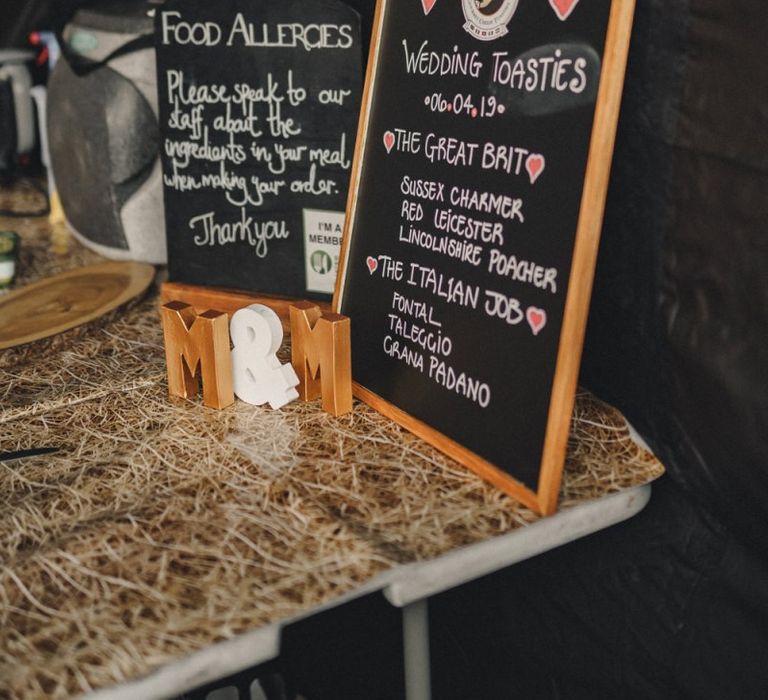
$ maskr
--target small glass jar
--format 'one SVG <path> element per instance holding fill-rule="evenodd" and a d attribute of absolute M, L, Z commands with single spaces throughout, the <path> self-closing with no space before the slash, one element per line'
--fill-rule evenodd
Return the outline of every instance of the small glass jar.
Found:
<path fill-rule="evenodd" d="M 18 234 L 12 231 L 0 231 L 0 289 L 4 289 L 9 287 L 13 284 L 16 274 L 16 264 L 19 256 L 20 240 Z"/>

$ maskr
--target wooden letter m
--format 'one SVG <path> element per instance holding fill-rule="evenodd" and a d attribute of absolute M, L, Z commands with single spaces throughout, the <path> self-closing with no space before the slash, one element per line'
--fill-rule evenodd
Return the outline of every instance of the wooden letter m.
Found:
<path fill-rule="evenodd" d="M 226 313 L 210 310 L 198 316 L 191 305 L 175 300 L 161 306 L 169 389 L 170 395 L 188 398 L 198 395 L 198 374 L 203 378 L 203 403 L 212 408 L 223 409 L 234 402 L 230 351 L 228 318 Z"/>
<path fill-rule="evenodd" d="M 300 380 L 298 389 L 301 400 L 310 401 L 322 395 L 322 406 L 325 411 L 336 417 L 352 411 L 350 318 L 334 313 L 322 313 L 317 305 L 307 302 L 299 302 L 290 306 L 290 317 L 292 348 L 292 364 Z"/>

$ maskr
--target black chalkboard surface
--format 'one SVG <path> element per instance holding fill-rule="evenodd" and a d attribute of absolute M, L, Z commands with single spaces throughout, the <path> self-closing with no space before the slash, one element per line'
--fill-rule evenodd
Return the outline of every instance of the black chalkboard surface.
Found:
<path fill-rule="evenodd" d="M 351 189 L 335 308 L 352 319 L 353 374 L 356 394 L 541 513 L 551 513 L 556 507 L 579 364 L 634 6 L 629 0 L 379 0 Z"/>
<path fill-rule="evenodd" d="M 349 3 L 338 0 L 169 0 L 156 13 L 159 103 L 170 281 L 294 297 L 330 298 L 334 287 L 362 87 L 363 59 L 361 16 Z"/>

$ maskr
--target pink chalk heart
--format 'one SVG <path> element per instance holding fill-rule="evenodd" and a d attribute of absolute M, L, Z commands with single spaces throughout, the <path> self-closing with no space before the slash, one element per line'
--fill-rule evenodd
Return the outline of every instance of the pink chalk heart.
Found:
<path fill-rule="evenodd" d="M 560 20 L 564 21 L 568 18 L 579 1 L 580 0 L 549 0 L 550 4 Z"/>
<path fill-rule="evenodd" d="M 543 171 L 545 167 L 545 159 L 543 155 L 537 154 L 530 154 L 526 161 L 526 168 L 532 185 Z"/>
<path fill-rule="evenodd" d="M 371 275 L 374 274 L 378 267 L 378 262 L 376 258 L 368 256 L 366 262 L 368 268 Z"/>
<path fill-rule="evenodd" d="M 391 152 L 395 142 L 395 137 L 394 133 L 390 131 L 386 131 L 384 134 L 383 139 L 385 147 L 388 153 Z"/>
<path fill-rule="evenodd" d="M 526 318 L 531 328 L 534 335 L 537 335 L 545 326 L 547 321 L 546 312 L 542 309 L 534 307 L 528 307 L 526 314 Z"/>
<path fill-rule="evenodd" d="M 421 0 L 425 16 L 429 14 L 429 13 L 433 8 L 437 0 Z"/>

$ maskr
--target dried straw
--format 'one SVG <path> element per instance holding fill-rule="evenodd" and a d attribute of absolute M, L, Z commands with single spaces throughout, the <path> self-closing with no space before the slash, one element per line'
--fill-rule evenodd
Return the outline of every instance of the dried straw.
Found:
<path fill-rule="evenodd" d="M 288 617 L 354 589 L 378 574 L 398 564 L 440 555 L 456 547 L 499 535 L 536 520 L 536 516 L 365 405 L 356 403 L 353 413 L 338 420 L 323 413 L 317 403 L 295 403 L 278 412 L 238 403 L 223 411 L 206 410 L 198 401 L 169 400 L 166 393 L 161 335 L 156 309 L 149 300 L 102 327 L 90 327 L 66 348 L 0 362 L 0 451 L 45 446 L 60 447 L 57 454 L 0 463 L 0 698 L 61 698 L 136 678 L 215 642 Z M 631 440 L 622 416 L 584 392 L 578 395 L 560 508 L 650 481 L 663 471 L 656 460 Z"/>

